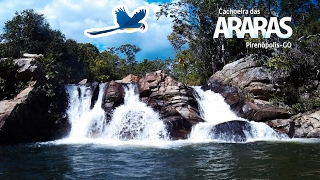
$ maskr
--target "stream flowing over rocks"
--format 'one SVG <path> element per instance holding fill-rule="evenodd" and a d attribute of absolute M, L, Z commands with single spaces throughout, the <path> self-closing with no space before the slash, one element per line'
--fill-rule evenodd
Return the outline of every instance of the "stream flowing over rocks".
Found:
<path fill-rule="evenodd" d="M 267 69 L 258 65 L 258 56 L 251 55 L 226 65 L 221 71 L 216 73 L 200 88 L 204 91 L 211 91 L 215 93 L 219 93 L 235 115 L 233 119 L 220 123 L 210 126 L 211 137 L 220 137 L 222 133 L 225 138 L 234 141 L 246 141 L 244 131 L 251 131 L 250 121 L 262 122 L 281 134 L 286 134 L 290 137 L 320 137 L 320 120 L 319 111 L 311 113 L 299 114 L 294 116 L 286 109 L 268 102 L 275 90 L 271 76 Z M 99 83 L 88 83 L 86 79 L 80 82 L 77 93 L 79 97 L 90 96 L 90 109 L 94 108 L 98 100 L 102 96 L 99 102 L 105 114 L 105 125 L 109 124 L 116 109 L 125 103 L 125 93 L 130 86 L 135 85 L 135 93 L 139 95 L 139 100 L 159 114 L 159 118 L 165 125 L 170 140 L 188 139 L 192 130 L 195 125 L 208 122 L 202 117 L 194 88 L 185 85 L 160 70 L 148 73 L 141 78 L 131 74 L 121 80 L 111 81 L 103 84 Z M 66 87 L 57 85 L 54 97 L 48 97 L 46 93 L 40 86 L 46 82 L 39 59 L 32 56 L 13 61 L 20 67 L 16 73 L 20 80 L 32 81 L 29 87 L 25 89 L 12 99 L 0 101 L 0 143 L 18 143 L 48 141 L 62 138 L 68 136 L 71 130 L 71 123 L 67 116 L 67 112 L 70 96 L 66 92 Z M 90 89 L 90 94 L 84 95 L 81 86 Z M 133 135 L 128 132 L 127 140 Z M 27 74 L 21 77 L 21 73 Z M 243 118 L 249 120 L 244 122 Z"/>

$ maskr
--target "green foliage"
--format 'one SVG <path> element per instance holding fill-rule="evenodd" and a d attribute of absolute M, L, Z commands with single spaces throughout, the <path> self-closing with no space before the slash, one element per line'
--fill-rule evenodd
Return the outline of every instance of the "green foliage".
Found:
<path fill-rule="evenodd" d="M 137 54 L 140 50 L 141 52 L 141 48 L 138 47 L 134 45 L 128 44 L 124 44 L 126 45 L 122 45 L 114 50 L 119 51 L 122 53 L 126 56 L 126 64 L 131 65 L 135 64 L 136 62 L 135 58 L 136 52 Z"/>
<path fill-rule="evenodd" d="M 207 80 L 206 76 L 206 72 L 202 69 L 207 67 L 203 66 L 202 65 L 203 61 L 195 59 L 194 58 L 193 54 L 192 56 L 192 52 L 189 48 L 188 50 L 180 51 L 177 55 L 175 62 L 172 65 L 172 75 L 178 79 L 180 81 L 188 85 L 198 85 L 203 83 Z"/>
<path fill-rule="evenodd" d="M 44 54 L 50 50 L 48 49 L 52 46 L 51 43 L 54 39 L 62 39 L 64 38 L 60 32 L 52 30 L 49 24 L 45 19 L 43 15 L 35 13 L 32 9 L 28 9 L 21 12 L 20 13 L 16 12 L 14 17 L 10 20 L 6 22 L 4 27 L 4 31 L 1 35 L 2 40 L 6 43 L 8 53 L 4 53 L 13 57 L 20 57 L 21 53 L 25 52 L 39 54 Z"/>
<path fill-rule="evenodd" d="M 14 69 L 15 66 L 14 65 L 13 59 L 11 58 L 2 58 L 4 59 L 0 59 L 0 68 Z"/>
<path fill-rule="evenodd" d="M 281 55 L 277 56 L 271 57 L 267 63 L 267 67 L 268 67 L 273 70 L 275 70 L 290 71 L 292 68 L 292 61 L 287 57 L 283 55 Z"/>
<path fill-rule="evenodd" d="M 242 8 L 246 9 L 250 9 L 255 5 L 250 1 L 239 1 L 235 0 L 231 1 L 218 1 L 206 0 L 202 1 L 190 0 L 180 0 L 180 1 L 162 4 L 160 4 L 160 10 L 157 14 L 158 19 L 162 16 L 169 16 L 172 18 L 173 26 L 173 32 L 167 37 L 177 52 L 176 56 L 178 57 L 180 53 L 185 50 L 189 50 L 192 57 L 198 61 L 191 61 L 193 67 L 197 68 L 196 71 L 200 72 L 201 79 L 207 79 L 215 72 L 221 69 L 226 64 L 244 56 L 244 52 L 246 52 L 245 43 L 244 39 L 234 38 L 226 39 L 221 36 L 218 38 L 212 38 L 215 30 L 218 17 L 223 16 L 219 13 L 219 9 L 238 9 Z M 186 49 L 187 45 L 189 49 Z M 177 58 L 178 62 L 179 58 Z"/>
<path fill-rule="evenodd" d="M 270 101 L 276 104 L 278 104 L 283 103 L 288 105 L 292 105 L 297 103 L 299 98 L 299 93 L 296 88 L 295 88 L 293 84 L 281 84 L 279 88 L 280 90 L 276 92 L 276 93 L 272 95 L 272 97 Z"/>
<path fill-rule="evenodd" d="M 7 92 L 5 92 L 6 88 L 6 82 L 7 80 L 1 77 L 0 78 L 0 100 L 4 99 L 6 95 L 5 93 Z"/>
<path fill-rule="evenodd" d="M 29 85 L 29 82 L 24 82 L 20 81 L 15 84 L 15 89 L 13 90 L 15 90 L 14 94 L 19 94 L 22 90 L 26 89 Z"/>
<path fill-rule="evenodd" d="M 45 83 L 47 84 L 41 85 L 38 87 L 36 88 L 38 88 L 42 91 L 45 92 L 47 97 L 53 97 L 55 94 L 55 86 L 54 88 L 53 84 Z"/>
<path fill-rule="evenodd" d="M 145 75 L 147 72 L 151 72 L 159 70 L 161 70 L 168 74 L 172 73 L 171 72 L 171 69 L 170 71 L 172 60 L 170 59 L 166 60 L 162 60 L 158 59 L 152 60 L 144 59 L 142 62 L 138 63 L 135 65 L 133 74 L 137 75 L 141 77 Z"/>
<path fill-rule="evenodd" d="M 97 81 L 104 82 L 109 81 L 113 79 L 119 79 L 123 76 L 122 71 L 125 67 L 124 66 L 124 60 L 121 59 L 116 55 L 109 51 L 105 51 L 101 53 L 95 58 L 95 59 L 89 62 L 89 68 L 93 79 Z"/>

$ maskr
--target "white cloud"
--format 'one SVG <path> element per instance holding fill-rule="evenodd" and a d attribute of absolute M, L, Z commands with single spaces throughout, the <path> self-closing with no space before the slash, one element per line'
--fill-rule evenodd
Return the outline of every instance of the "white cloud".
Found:
<path fill-rule="evenodd" d="M 53 29 L 58 29 L 69 38 L 77 40 L 79 42 L 95 44 L 105 48 L 112 47 L 117 47 L 123 44 L 133 44 L 141 48 L 143 50 L 137 54 L 137 59 L 140 60 L 147 58 L 152 59 L 156 57 L 163 58 L 174 57 L 174 51 L 166 37 L 172 32 L 171 25 L 172 27 L 171 19 L 163 17 L 161 17 L 158 21 L 155 14 L 159 9 L 158 4 L 154 3 L 149 3 L 142 0 L 59 0 L 38 1 L 36 0 L 31 1 L 25 0 L 4 0 L 0 2 L 0 7 L 2 7 L 2 11 L 0 13 L 0 26 L 1 30 L 6 21 L 12 19 L 16 11 L 20 12 L 25 9 L 33 9 L 38 13 L 44 14 Z M 95 39 L 88 38 L 83 33 L 85 29 L 100 27 L 110 26 L 114 25 L 112 12 L 112 8 L 122 4 L 126 4 L 130 12 L 140 6 L 147 6 L 149 9 L 149 16 L 147 22 L 149 27 L 147 32 L 143 33 L 138 32 L 130 34 L 123 33 Z"/>

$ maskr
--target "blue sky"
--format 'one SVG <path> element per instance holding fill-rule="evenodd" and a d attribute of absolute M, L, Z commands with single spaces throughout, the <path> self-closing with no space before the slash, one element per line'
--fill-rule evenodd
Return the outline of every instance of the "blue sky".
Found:
<path fill-rule="evenodd" d="M 0 31 L 2 31 L 5 22 L 12 19 L 14 16 L 16 11 L 20 12 L 25 9 L 34 9 L 34 11 L 45 16 L 53 29 L 58 29 L 69 39 L 73 39 L 81 43 L 91 43 L 95 45 L 101 50 L 111 47 L 117 47 L 124 44 L 133 44 L 143 49 L 137 54 L 136 58 L 139 62 L 145 58 L 150 59 L 160 58 L 161 59 L 173 58 L 175 53 L 173 48 L 167 38 L 167 36 L 172 32 L 172 23 L 170 18 L 162 17 L 157 21 L 155 14 L 159 9 L 159 1 L 150 0 L 146 1 L 142 0 L 45 0 L 0 0 L 0 5 L 1 9 L 0 14 Z M 114 25 L 112 12 L 112 8 L 122 4 L 126 4 L 130 12 L 140 6 L 147 6 L 149 9 L 149 15 L 146 21 L 149 27 L 147 32 L 143 33 L 138 32 L 129 34 L 125 33 L 116 34 L 104 37 L 92 39 L 84 35 L 84 30 L 91 28 L 100 28 Z M 163 0 L 160 2 L 171 2 L 167 0 Z"/>

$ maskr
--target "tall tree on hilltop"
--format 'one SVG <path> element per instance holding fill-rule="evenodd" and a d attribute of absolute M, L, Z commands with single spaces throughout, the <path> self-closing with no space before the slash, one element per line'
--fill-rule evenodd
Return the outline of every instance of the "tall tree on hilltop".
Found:
<path fill-rule="evenodd" d="M 28 9 L 23 11 L 20 13 L 16 12 L 14 17 L 10 20 L 6 22 L 4 27 L 4 31 L 1 35 L 1 41 L 7 44 L 8 50 L 8 54 L 14 57 L 19 57 L 22 52 L 34 53 L 39 54 L 44 54 L 48 52 L 48 48 L 53 40 L 64 40 L 64 37 L 60 31 L 52 30 L 49 24 L 46 20 L 42 14 L 36 14 L 33 9 Z"/>

